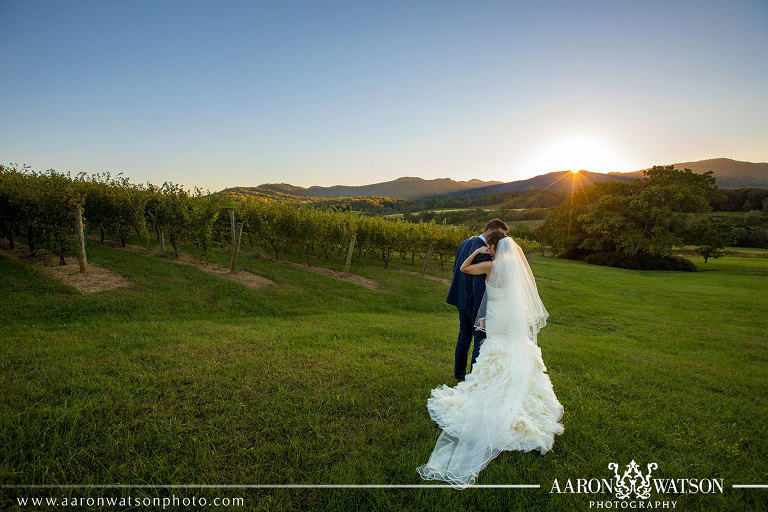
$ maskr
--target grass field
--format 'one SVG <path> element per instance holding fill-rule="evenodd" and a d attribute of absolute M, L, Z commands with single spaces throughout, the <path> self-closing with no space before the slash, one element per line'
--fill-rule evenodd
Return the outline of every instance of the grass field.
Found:
<path fill-rule="evenodd" d="M 744 247 L 725 247 L 726 250 L 736 251 L 746 253 L 764 254 L 768 255 L 768 248 Z"/>
<path fill-rule="evenodd" d="M 0 483 L 5 484 L 420 484 L 415 468 L 426 461 L 440 432 L 425 410 L 431 388 L 452 381 L 453 351 L 458 320 L 455 309 L 445 303 L 447 285 L 408 274 L 358 265 L 352 271 L 380 283 L 376 291 L 243 254 L 240 267 L 273 279 L 277 284 L 253 290 L 174 262 L 89 243 L 89 258 L 130 278 L 134 286 L 85 295 L 48 278 L 41 271 L 0 256 L 1 323 L 0 328 Z M 608 463 L 659 463 L 654 476 L 669 478 L 724 478 L 725 494 L 676 496 L 676 510 L 768 510 L 768 490 L 732 489 L 731 484 L 768 484 L 768 320 L 768 259 L 729 257 L 711 261 L 698 273 L 631 271 L 537 256 L 532 267 L 551 317 L 538 337 L 556 394 L 565 407 L 564 431 L 549 454 L 504 452 L 479 474 L 478 484 L 540 484 L 541 489 L 328 489 L 174 490 L 176 496 L 245 497 L 247 510 L 587 510 L 594 495 L 549 493 L 554 478 L 611 478 Z M 66 489 L 38 491 L 2 489 L 0 508 L 13 506 L 15 496 L 169 496 L 170 490 Z M 213 253 L 222 265 L 229 261 L 226 253 Z M 317 261 L 338 269 L 342 263 Z"/>
<path fill-rule="evenodd" d="M 526 225 L 529 229 L 534 230 L 544 222 L 544 219 L 524 220 L 509 220 L 503 219 L 507 224 L 511 228 L 517 225 Z M 391 214 L 384 217 L 392 218 L 396 218 L 403 217 L 403 214 Z M 482 226 L 477 229 L 482 230 Z"/>
<path fill-rule="evenodd" d="M 712 217 L 730 218 L 739 219 L 743 218 L 748 212 L 744 211 L 711 211 L 708 215 Z"/>

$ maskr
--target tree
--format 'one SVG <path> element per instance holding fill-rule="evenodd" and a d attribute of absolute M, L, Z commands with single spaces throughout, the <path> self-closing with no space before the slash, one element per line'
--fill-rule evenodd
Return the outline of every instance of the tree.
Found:
<path fill-rule="evenodd" d="M 704 258 L 706 264 L 709 258 L 720 258 L 723 254 L 722 250 L 725 246 L 734 242 L 733 230 L 731 224 L 719 219 L 713 219 L 708 217 L 691 226 L 691 230 L 694 238 L 699 246 L 694 250 Z"/>
<path fill-rule="evenodd" d="M 537 237 L 567 257 L 581 258 L 593 252 L 612 252 L 634 256 L 642 253 L 666 256 L 672 248 L 683 244 L 683 235 L 687 227 L 687 218 L 689 212 L 707 212 L 710 208 L 707 201 L 719 195 L 711 172 L 697 174 L 688 169 L 680 170 L 670 166 L 657 166 L 644 172 L 644 178 L 631 183 L 612 182 L 598 183 L 579 191 L 552 211 L 537 231 Z"/>
<path fill-rule="evenodd" d="M 541 244 L 537 241 L 535 241 L 520 237 L 521 238 L 514 238 L 515 242 L 519 245 L 529 263 L 531 263 L 533 260 L 534 251 L 540 248 Z"/>

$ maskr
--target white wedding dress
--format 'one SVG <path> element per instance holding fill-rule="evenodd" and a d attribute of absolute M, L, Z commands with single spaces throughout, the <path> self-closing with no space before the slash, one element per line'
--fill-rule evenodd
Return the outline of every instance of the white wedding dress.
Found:
<path fill-rule="evenodd" d="M 542 358 L 540 347 L 536 343 L 538 330 L 545 325 L 548 314 L 540 300 L 530 268 L 519 246 L 507 236 L 498 243 L 491 273 L 486 280 L 486 292 L 476 324 L 485 330 L 487 335 L 471 372 L 464 381 L 453 387 L 446 385 L 433 389 L 427 405 L 430 416 L 443 430 L 427 463 L 416 469 L 424 480 L 444 480 L 459 489 L 472 485 L 481 470 L 503 450 L 530 451 L 536 449 L 543 453 L 552 449 L 555 435 L 563 434 L 564 428 L 561 422 L 563 407 L 556 397 Z"/>

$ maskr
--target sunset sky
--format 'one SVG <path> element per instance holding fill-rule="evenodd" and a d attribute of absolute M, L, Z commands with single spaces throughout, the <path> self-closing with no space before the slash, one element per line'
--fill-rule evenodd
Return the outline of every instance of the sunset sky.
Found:
<path fill-rule="evenodd" d="M 0 113 L 0 163 L 26 163 L 38 170 L 125 172 L 135 182 L 173 182 L 212 189 L 283 181 L 297 185 L 359 185 L 409 176 L 510 181 L 558 170 L 631 171 L 662 164 L 722 157 L 759 162 L 768 161 L 768 1 L 571 1 L 565 2 L 415 1 L 126 1 L 120 2 L 0 0 Z"/>

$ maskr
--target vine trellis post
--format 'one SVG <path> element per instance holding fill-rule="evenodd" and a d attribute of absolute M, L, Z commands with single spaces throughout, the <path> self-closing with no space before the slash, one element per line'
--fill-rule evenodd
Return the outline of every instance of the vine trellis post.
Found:
<path fill-rule="evenodd" d="M 344 273 L 349 273 L 349 268 L 352 260 L 356 238 L 357 232 L 353 232 L 351 237 L 345 267 Z"/>
<path fill-rule="evenodd" d="M 77 247 L 78 253 L 78 260 L 80 269 L 80 273 L 87 273 L 87 262 L 85 250 L 82 217 L 82 208 L 78 206 L 74 210 L 74 217 Z"/>
<path fill-rule="evenodd" d="M 231 262 L 231 266 L 230 273 L 237 273 L 236 266 L 237 258 L 239 253 L 239 249 L 243 228 L 243 223 L 237 223 L 236 229 L 233 234 L 235 241 L 233 247 Z"/>
<path fill-rule="evenodd" d="M 435 246 L 435 241 L 433 240 L 430 245 L 426 256 L 423 268 L 421 274 L 425 275 L 428 267 L 431 256 Z"/>

